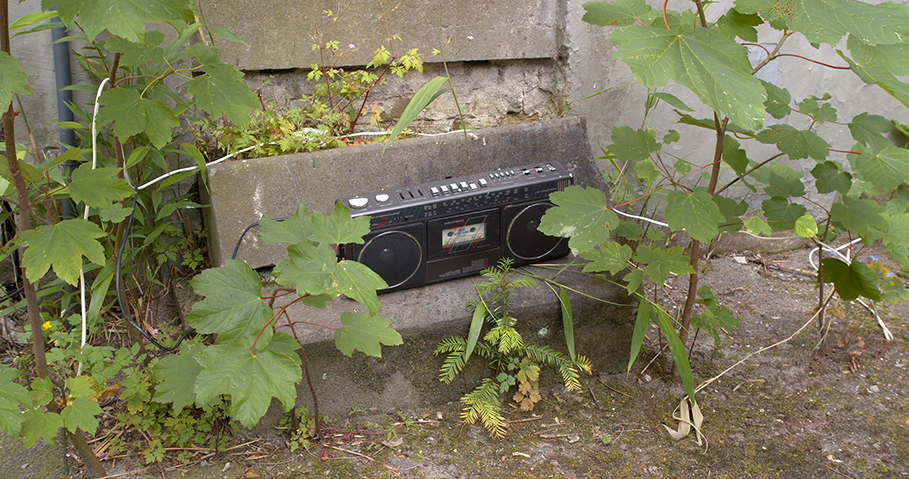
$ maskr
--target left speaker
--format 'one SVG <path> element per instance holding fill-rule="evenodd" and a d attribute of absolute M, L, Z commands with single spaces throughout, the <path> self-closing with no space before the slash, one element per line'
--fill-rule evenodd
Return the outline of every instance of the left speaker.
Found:
<path fill-rule="evenodd" d="M 364 245 L 355 244 L 351 245 L 351 258 L 367 266 L 384 279 L 388 285 L 387 291 L 422 284 L 425 280 L 425 224 L 421 222 L 382 231 L 372 232 L 364 237 Z"/>

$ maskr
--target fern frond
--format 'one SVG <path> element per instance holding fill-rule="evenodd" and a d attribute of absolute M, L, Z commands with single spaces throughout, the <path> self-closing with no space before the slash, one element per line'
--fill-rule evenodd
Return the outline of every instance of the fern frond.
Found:
<path fill-rule="evenodd" d="M 464 338 L 457 336 L 453 336 L 444 339 L 438 343 L 432 354 L 435 356 L 441 354 L 447 353 L 458 350 L 463 351 L 466 346 L 466 341 Z"/>
<path fill-rule="evenodd" d="M 565 384 L 567 390 L 580 390 L 582 387 L 579 378 L 579 373 L 577 369 L 574 365 L 564 364 L 559 366 L 559 372 Z"/>
<path fill-rule="evenodd" d="M 470 424 L 475 424 L 478 418 L 482 422 L 485 429 L 494 437 L 501 438 L 505 436 L 507 428 L 507 422 L 500 412 L 501 408 L 497 384 L 494 380 L 486 378 L 483 383 L 471 392 L 466 394 L 461 398 L 461 402 L 465 405 L 460 414 L 461 419 Z"/>
<path fill-rule="evenodd" d="M 549 365 L 555 367 L 561 367 L 564 363 L 570 366 L 574 365 L 573 361 L 565 354 L 557 351 L 547 346 L 532 344 L 530 345 L 524 345 L 524 349 L 528 357 L 540 363 Z"/>

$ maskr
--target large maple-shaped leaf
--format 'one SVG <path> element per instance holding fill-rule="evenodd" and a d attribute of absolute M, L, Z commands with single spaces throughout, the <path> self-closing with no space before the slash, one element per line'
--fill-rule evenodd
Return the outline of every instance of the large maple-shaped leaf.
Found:
<path fill-rule="evenodd" d="M 260 230 L 259 237 L 259 241 L 265 244 L 285 244 L 292 245 L 309 241 L 309 233 L 311 229 L 311 216 L 304 205 L 301 204 L 297 209 L 296 213 L 283 220 L 273 220 L 267 215 L 263 215 L 259 222 Z"/>
<path fill-rule="evenodd" d="M 74 433 L 78 428 L 90 435 L 94 435 L 99 423 L 97 416 L 104 412 L 97 403 L 90 397 L 77 397 L 60 412 L 67 430 Z"/>
<path fill-rule="evenodd" d="M 619 223 L 618 216 L 608 206 L 608 201 L 605 195 L 601 190 L 591 187 L 570 186 L 563 191 L 551 193 L 550 199 L 556 206 L 547 210 L 540 222 L 539 231 L 550 236 L 570 238 L 569 246 L 574 253 L 587 251 L 600 244 L 607 242 L 610 238 L 610 233 Z"/>
<path fill-rule="evenodd" d="M 885 207 L 872 200 L 847 197 L 842 198 L 842 202 L 834 203 L 830 210 L 831 220 L 846 230 L 858 233 L 862 238 L 875 240 L 880 237 L 881 233 L 886 233 L 889 227 L 889 221 L 882 215 Z"/>
<path fill-rule="evenodd" d="M 902 213 L 888 217 L 889 226 L 887 232 L 882 235 L 882 240 L 892 258 L 905 268 L 909 268 L 909 213 Z"/>
<path fill-rule="evenodd" d="M 341 317 L 342 328 L 335 331 L 335 344 L 339 351 L 348 356 L 352 356 L 354 350 L 359 350 L 368 356 L 381 357 L 381 345 L 389 346 L 403 344 L 401 335 L 389 327 L 390 319 L 365 313 L 359 314 L 344 312 Z"/>
<path fill-rule="evenodd" d="M 125 180 L 117 177 L 119 169 L 115 168 L 98 168 L 92 169 L 91 163 L 85 163 L 72 172 L 72 181 L 68 184 L 66 189 L 74 202 L 82 202 L 92 208 L 103 209 L 109 208 L 113 204 L 133 194 L 133 190 Z"/>
<path fill-rule="evenodd" d="M 758 133 L 757 138 L 761 143 L 770 144 L 776 144 L 780 151 L 788 155 L 790 159 L 811 158 L 821 162 L 828 156 L 830 144 L 814 132 L 807 130 L 799 130 L 789 125 L 775 125 Z"/>
<path fill-rule="evenodd" d="M 78 281 L 78 273 L 83 264 L 83 256 L 93 263 L 103 266 L 106 260 L 103 247 L 97 239 L 106 235 L 99 227 L 88 221 L 81 219 L 68 219 L 55 224 L 42 226 L 34 230 L 29 230 L 21 233 L 20 242 L 28 247 L 22 259 L 22 264 L 25 268 L 28 281 L 37 282 L 52 267 L 59 278 L 72 285 L 76 285 Z"/>
<path fill-rule="evenodd" d="M 104 43 L 104 48 L 110 52 L 121 53 L 120 65 L 126 67 L 138 67 L 150 63 L 154 65 L 162 64 L 164 61 L 164 51 L 160 45 L 164 40 L 164 34 L 157 31 L 150 31 L 145 34 L 144 41 L 140 43 L 135 43 L 119 37 L 114 37 Z"/>
<path fill-rule="evenodd" d="M 751 75 L 752 68 L 741 45 L 713 29 L 695 28 L 681 24 L 676 25 L 673 32 L 658 23 L 650 27 L 636 26 L 625 27 L 610 33 L 609 37 L 618 49 L 611 59 L 624 61 L 631 69 L 635 77 L 641 79 L 648 88 L 657 88 L 665 85 L 671 80 L 690 88 L 707 106 L 728 116 L 732 122 L 746 129 L 758 129 L 764 122 L 766 93 L 760 81 Z"/>
<path fill-rule="evenodd" d="M 648 159 L 650 154 L 661 150 L 661 146 L 656 141 L 654 130 L 648 129 L 635 130 L 629 127 L 623 126 L 617 126 L 612 128 L 612 143 L 606 148 L 620 160 L 636 162 Z"/>
<path fill-rule="evenodd" d="M 775 28 L 793 30 L 802 33 L 813 44 L 826 43 L 834 47 L 847 32 L 870 44 L 890 44 L 904 42 L 909 38 L 909 12 L 902 6 L 885 7 L 872 5 L 858 0 L 736 0 L 736 9 L 744 13 L 758 13 Z"/>
<path fill-rule="evenodd" d="M 299 355 L 295 352 L 300 346 L 287 333 L 278 332 L 267 345 L 257 347 L 255 354 L 243 345 L 235 343 L 217 344 L 207 347 L 199 356 L 199 361 L 204 368 L 198 375 L 194 388 L 198 401 L 209 404 L 222 394 L 230 394 L 231 416 L 247 427 L 254 427 L 267 410 L 273 396 L 279 398 L 286 412 L 295 405 L 296 385 L 302 378 Z"/>
<path fill-rule="evenodd" d="M 791 230 L 794 226 L 796 221 L 807 212 L 805 207 L 796 203 L 791 203 L 784 198 L 780 197 L 773 197 L 762 202 L 762 211 L 768 223 L 773 231 L 778 231 Z"/>
<path fill-rule="evenodd" d="M 705 242 L 711 241 L 718 233 L 718 225 L 725 221 L 725 217 L 721 212 L 718 205 L 713 201 L 713 196 L 704 188 L 697 188 L 691 194 L 686 194 L 679 191 L 670 191 L 666 196 L 665 218 L 673 231 L 684 230 L 694 239 Z"/>
<path fill-rule="evenodd" d="M 376 291 L 388 287 L 387 283 L 376 273 L 367 266 L 358 262 L 345 260 L 338 263 L 333 276 L 336 284 L 337 292 L 357 301 L 366 306 L 371 314 L 375 314 L 380 307 Z"/>
<path fill-rule="evenodd" d="M 771 116 L 776 119 L 781 119 L 792 112 L 790 105 L 791 99 L 791 95 L 788 90 L 762 80 L 761 82 L 767 93 L 767 100 L 764 105 Z"/>
<path fill-rule="evenodd" d="M 30 448 L 36 444 L 38 439 L 42 439 L 50 445 L 54 445 L 60 428 L 64 426 L 64 419 L 57 413 L 47 412 L 40 408 L 34 408 L 23 413 L 23 419 L 20 434 L 24 436 L 24 448 Z"/>
<path fill-rule="evenodd" d="M 581 256 L 591 261 L 584 265 L 583 272 L 608 272 L 611 274 L 615 274 L 629 267 L 628 261 L 631 259 L 633 253 L 631 248 L 627 245 L 623 245 L 613 242 L 609 242 L 601 245 L 597 248 L 584 252 Z"/>
<path fill-rule="evenodd" d="M 653 282 L 660 285 L 664 283 L 670 272 L 681 274 L 690 274 L 694 272 L 689 259 L 684 253 L 682 247 L 674 247 L 668 248 L 661 245 L 650 246 L 644 245 L 639 247 L 634 255 L 633 259 L 638 262 L 646 265 L 644 269 L 644 274 L 650 277 Z"/>
<path fill-rule="evenodd" d="M 613 2 L 586 2 L 582 6 L 586 12 L 582 17 L 582 21 L 593 25 L 604 26 L 625 26 L 633 24 L 637 18 L 651 11 L 653 9 L 646 4 L 644 0 L 616 0 Z"/>
<path fill-rule="evenodd" d="M 20 409 L 20 405 L 26 408 L 31 407 L 31 401 L 27 388 L 13 381 L 19 377 L 19 371 L 6 365 L 0 364 L 0 431 L 12 437 L 18 437 L 23 419 L 23 415 Z"/>
<path fill-rule="evenodd" d="M 879 86 L 909 108 L 909 85 L 896 77 L 909 75 L 909 45 L 905 44 L 871 46 L 860 41 L 850 35 L 847 41 L 847 47 L 852 57 L 848 57 L 841 51 L 837 50 L 838 54 L 849 63 L 851 69 L 866 83 Z"/>
<path fill-rule="evenodd" d="M 805 187 L 802 182 L 803 174 L 783 164 L 774 162 L 764 166 L 760 169 L 753 172 L 753 177 L 757 180 L 768 185 L 764 189 L 765 193 L 770 196 L 789 197 L 799 197 L 805 194 Z"/>
<path fill-rule="evenodd" d="M 310 239 L 318 243 L 335 244 L 355 243 L 362 244 L 364 235 L 370 233 L 370 222 L 369 217 L 363 216 L 356 218 L 351 218 L 349 208 L 337 201 L 333 211 L 329 216 L 319 212 L 312 213 L 312 232 Z"/>
<path fill-rule="evenodd" d="M 194 385 L 198 375 L 203 369 L 202 365 L 195 358 L 204 350 L 205 346 L 197 342 L 188 342 L 184 341 L 181 345 L 179 354 L 170 354 L 160 359 L 154 368 L 156 376 L 163 380 L 155 386 L 154 401 L 164 403 L 172 403 L 174 413 L 178 414 L 187 406 L 193 404 L 196 400 L 196 395 L 194 391 Z"/>
<path fill-rule="evenodd" d="M 877 187 L 887 191 L 893 190 L 901 184 L 909 182 L 909 149 L 901 148 L 892 145 L 878 151 L 861 145 L 856 145 L 851 149 L 860 154 L 851 154 L 847 156 L 862 177 Z"/>
<path fill-rule="evenodd" d="M 717 205 L 721 213 L 724 217 L 722 224 L 718 227 L 719 232 L 732 233 L 738 232 L 742 227 L 742 223 L 741 216 L 747 212 L 748 208 L 747 202 L 743 201 L 736 202 L 735 200 L 721 196 L 716 196 L 712 199 Z"/>
<path fill-rule="evenodd" d="M 243 74 L 226 64 L 220 64 L 206 69 L 206 73 L 195 78 L 187 83 L 187 92 L 195 97 L 197 106 L 213 117 L 218 117 L 224 114 L 233 122 L 242 127 L 249 124 L 251 111 L 259 106 L 258 98 L 243 80 Z"/>
<path fill-rule="evenodd" d="M 78 17 L 80 27 L 91 41 L 101 32 L 106 29 L 113 35 L 121 36 L 133 42 L 138 42 L 146 32 L 146 22 L 176 21 L 193 22 L 193 2 L 189 0 L 42 0 L 42 9 L 49 10 L 53 7 L 57 8 L 62 18 L 68 21 Z"/>
<path fill-rule="evenodd" d="M 810 172 L 812 176 L 816 179 L 815 185 L 818 193 L 825 194 L 836 191 L 842 195 L 846 195 L 851 187 L 852 183 L 852 175 L 844 170 L 841 164 L 833 161 L 824 161 L 816 165 Z"/>
<path fill-rule="evenodd" d="M 836 293 L 845 301 L 851 301 L 861 296 L 876 301 L 881 300 L 881 295 L 877 286 L 878 274 L 872 269 L 860 262 L 854 261 L 848 264 L 836 258 L 824 258 L 822 262 L 824 283 L 833 283 Z"/>
<path fill-rule="evenodd" d="M 758 38 L 757 31 L 755 27 L 762 24 L 763 20 L 757 15 L 753 14 L 744 14 L 733 8 L 728 11 L 721 17 L 717 21 L 717 27 L 722 34 L 733 39 L 737 37 L 745 41 L 752 42 L 757 42 Z"/>
<path fill-rule="evenodd" d="M 266 302 L 260 299 L 262 286 L 260 276 L 244 262 L 235 260 L 226 260 L 223 267 L 207 269 L 189 281 L 195 292 L 206 298 L 193 305 L 192 311 L 187 318 L 187 322 L 199 332 L 205 334 L 219 333 L 219 339 L 247 337 L 258 332 L 261 327 L 271 318 L 271 310 Z"/>
<path fill-rule="evenodd" d="M 863 112 L 852 119 L 848 126 L 853 139 L 865 145 L 875 149 L 881 149 L 892 145 L 892 141 L 883 135 L 890 132 L 894 129 L 893 123 L 883 116 L 875 115 Z"/>
<path fill-rule="evenodd" d="M 155 147 L 162 148 L 172 140 L 172 128 L 179 127 L 179 122 L 171 108 L 161 101 L 141 97 L 137 91 L 126 88 L 114 88 L 103 93 L 98 101 L 103 105 L 98 114 L 98 123 L 102 125 L 113 122 L 116 135 L 124 142 L 134 136 L 144 132 Z"/>
<path fill-rule="evenodd" d="M 28 95 L 33 95 L 24 71 L 19 64 L 18 59 L 5 52 L 0 52 L 0 104 L 4 110 L 9 106 L 15 94 Z"/>

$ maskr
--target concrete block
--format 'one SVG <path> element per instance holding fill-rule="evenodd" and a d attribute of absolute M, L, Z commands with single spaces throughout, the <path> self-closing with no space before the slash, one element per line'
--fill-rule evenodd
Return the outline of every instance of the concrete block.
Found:
<path fill-rule="evenodd" d="M 382 154 L 383 143 L 266 158 L 226 162 L 208 168 L 208 188 L 203 193 L 203 201 L 212 206 L 205 211 L 212 263 L 216 265 L 229 258 L 244 229 L 267 213 L 271 218 L 290 217 L 302 203 L 311 211 L 330 212 L 337 198 L 457 176 L 552 160 L 560 160 L 574 175 L 576 185 L 597 187 L 605 191 L 607 186 L 592 162 L 584 118 L 571 117 L 560 119 L 470 131 L 466 142 L 461 132 L 441 136 L 423 137 L 396 141 Z M 261 245 L 257 238 L 258 229 L 254 228 L 244 237 L 237 256 L 255 268 L 271 265 L 287 256 L 282 245 Z"/>
<path fill-rule="evenodd" d="M 364 65 L 371 61 L 375 49 L 382 44 L 399 55 L 412 48 L 417 48 L 427 61 L 440 61 L 440 57 L 428 58 L 433 49 L 440 48 L 451 39 L 451 44 L 445 46 L 447 62 L 460 61 L 547 58 L 557 53 L 560 18 L 558 1 L 516 2 L 505 0 L 466 3 L 453 0 L 413 0 L 392 4 L 363 0 L 354 0 L 350 8 L 342 12 L 336 23 L 324 15 L 325 10 L 337 11 L 338 2 L 334 0 L 310 0 L 306 2 L 291 0 L 203 0 L 199 6 L 209 26 L 226 28 L 244 40 L 245 44 L 222 41 L 218 43 L 221 60 L 242 70 L 268 70 L 308 68 L 314 63 L 321 63 L 318 51 L 313 51 L 314 35 L 330 33 L 328 39 L 340 42 L 343 54 L 336 62 L 339 66 Z M 386 38 L 393 35 L 401 36 L 391 44 Z M 474 37 L 465 49 L 468 36 Z"/>

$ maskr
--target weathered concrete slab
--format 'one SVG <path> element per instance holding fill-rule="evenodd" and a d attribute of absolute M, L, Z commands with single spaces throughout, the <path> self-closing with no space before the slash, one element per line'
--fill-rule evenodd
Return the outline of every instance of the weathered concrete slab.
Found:
<path fill-rule="evenodd" d="M 55 441 L 55 445 L 49 445 L 42 440 L 38 441 L 34 446 L 28 449 L 24 447 L 22 439 L 10 437 L 4 433 L 0 433 L 0 475 L 5 479 L 40 479 L 69 477 L 69 471 L 65 461 L 66 437 L 62 433 L 58 435 Z"/>
<path fill-rule="evenodd" d="M 291 216 L 302 203 L 311 211 L 331 212 L 337 198 L 463 175 L 468 171 L 477 173 L 556 159 L 574 174 L 576 185 L 597 187 L 605 191 L 607 187 L 592 161 L 584 119 L 579 116 L 478 130 L 468 132 L 468 145 L 461 133 L 396 141 L 382 154 L 383 143 L 267 158 L 221 163 L 208 168 L 208 191 L 204 192 L 203 201 L 212 207 L 205 210 L 212 264 L 219 264 L 229 258 L 243 230 L 266 214 L 273 218 Z M 256 268 L 274 264 L 286 256 L 282 245 L 261 245 L 257 238 L 258 229 L 253 229 L 244 238 L 236 257 Z"/>
<path fill-rule="evenodd" d="M 336 24 L 326 17 L 323 11 L 330 10 L 337 14 L 338 2 L 334 0 L 310 0 L 303 2 L 296 0 L 203 0 L 200 5 L 208 26 L 226 28 L 244 40 L 245 44 L 222 41 L 218 43 L 221 59 L 241 70 L 266 70 L 308 68 L 314 63 L 320 63 L 319 52 L 312 50 L 314 34 L 331 32 L 329 39 L 341 42 L 342 55 L 338 60 L 338 65 L 365 65 L 371 61 L 374 50 L 383 44 L 400 56 L 406 49 L 417 48 L 427 61 L 440 61 L 439 57 L 429 58 L 430 52 L 451 40 L 451 44 L 446 47 L 446 61 L 493 60 L 547 58 L 557 54 L 560 20 L 560 2 L 549 0 L 534 2 L 516 2 L 505 0 L 466 3 L 454 0 L 408 0 L 391 3 L 376 2 L 372 0 L 353 0 L 350 8 L 342 12 Z M 390 45 L 388 35 L 397 35 L 401 38 Z M 465 49 L 468 36 L 474 37 Z"/>

